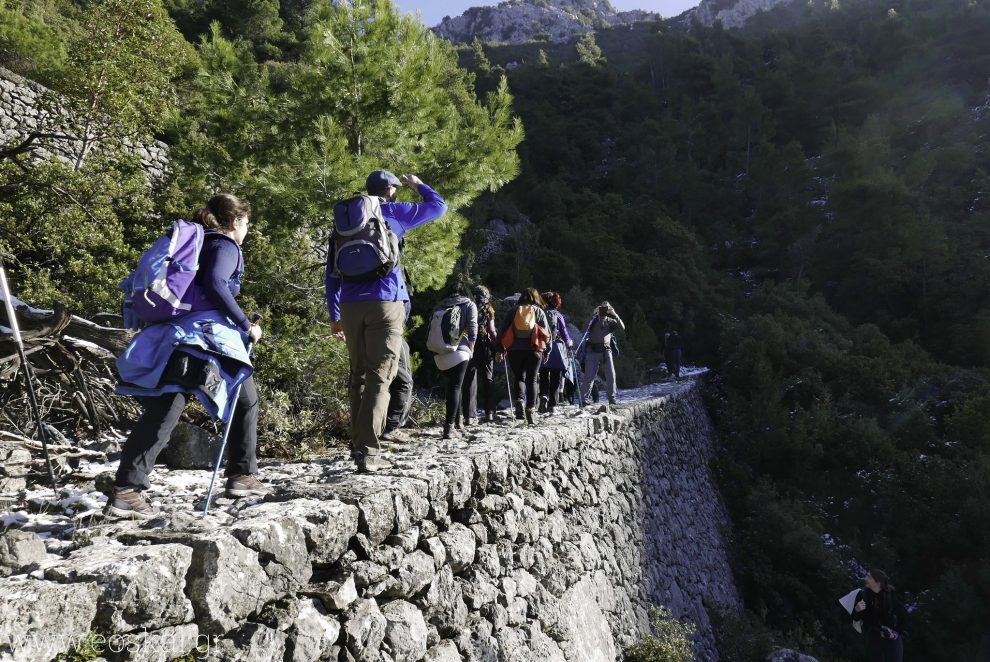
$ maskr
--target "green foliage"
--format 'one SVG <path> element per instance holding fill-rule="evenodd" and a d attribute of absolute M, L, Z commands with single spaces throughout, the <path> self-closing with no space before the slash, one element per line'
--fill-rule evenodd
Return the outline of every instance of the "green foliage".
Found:
<path fill-rule="evenodd" d="M 597 44 L 593 32 L 587 32 L 580 37 L 576 44 L 579 62 L 592 67 L 600 67 L 605 65 L 606 61 L 601 49 Z"/>
<path fill-rule="evenodd" d="M 607 60 L 602 67 L 580 61 L 574 43 L 487 47 L 490 63 L 525 62 L 510 73 L 510 85 L 527 131 L 519 180 L 465 212 L 478 229 L 495 217 L 525 229 L 507 242 L 507 254 L 479 265 L 482 279 L 500 292 L 534 283 L 566 292 L 563 310 L 579 325 L 597 299 L 610 299 L 630 326 L 623 347 L 650 360 L 650 348 L 666 329 L 677 328 L 685 340 L 686 360 L 715 368 L 709 400 L 722 448 L 715 466 L 736 527 L 735 571 L 752 620 L 767 636 L 751 642 L 754 650 L 772 638 L 829 659 L 856 659 L 863 648 L 829 598 L 861 580 L 855 569 L 865 564 L 886 568 L 916 608 L 909 654 L 932 660 L 971 659 L 985 621 L 987 539 L 970 533 L 987 529 L 983 477 L 990 441 L 986 368 L 990 365 L 987 174 L 990 170 L 985 37 L 990 28 L 988 7 L 963 0 L 883 3 L 866 0 L 854 3 L 795 3 L 761 15 L 747 31 L 694 26 L 685 33 L 656 23 L 598 31 L 593 38 Z M 478 86 L 492 83 L 480 70 Z"/>
<path fill-rule="evenodd" d="M 86 662 L 99 659 L 105 650 L 107 640 L 106 637 L 95 632 L 90 631 L 74 646 L 68 651 L 61 654 L 56 658 L 57 662 Z"/>
<path fill-rule="evenodd" d="M 696 631 L 696 626 L 692 623 L 683 623 L 674 618 L 669 608 L 662 606 L 652 609 L 654 634 L 626 650 L 623 659 L 627 662 L 689 662 L 694 660 L 691 641 Z"/>
<path fill-rule="evenodd" d="M 142 171 L 134 158 L 100 152 L 78 169 L 55 159 L 31 165 L 0 160 L 0 180 L 12 182 L 0 195 L 0 251 L 6 255 L 19 297 L 40 306 L 50 306 L 57 301 L 63 302 L 72 310 L 85 315 L 119 308 L 119 294 L 115 286 L 136 260 L 137 250 L 164 228 L 152 213 L 154 201 Z"/>
<path fill-rule="evenodd" d="M 720 659 L 725 662 L 751 662 L 755 660 L 765 660 L 775 647 L 774 635 L 764 623 L 750 611 L 734 612 L 716 608 L 709 611 L 719 653 Z"/>
<path fill-rule="evenodd" d="M 68 46 L 69 58 L 55 86 L 72 115 L 69 131 L 81 141 L 76 166 L 80 165 L 96 142 L 112 137 L 145 140 L 163 128 L 175 105 L 173 81 L 188 63 L 192 53 L 163 8 L 160 0 L 94 0 L 78 17 L 79 31 Z"/>
<path fill-rule="evenodd" d="M 61 38 L 57 13 L 53 11 L 50 3 L 25 0 L 1 0 L 0 5 L 0 62 L 7 68 L 38 82 L 47 83 L 64 65 L 67 58 L 66 46 Z"/>
<path fill-rule="evenodd" d="M 248 41 L 228 38 L 219 22 L 212 24 L 198 45 L 201 68 L 189 82 L 183 96 L 182 111 L 173 128 L 178 179 L 190 207 L 214 190 L 231 190 L 252 202 L 254 225 L 245 245 L 248 285 L 245 289 L 268 315 L 267 337 L 259 347 L 261 380 L 271 387 L 272 405 L 263 404 L 262 427 L 272 434 L 264 449 L 287 457 L 305 439 L 321 438 L 344 427 L 347 419 L 345 391 L 347 362 L 343 346 L 329 338 L 321 321 L 327 319 L 321 279 L 334 202 L 362 190 L 367 173 L 382 166 L 399 173 L 416 173 L 442 194 L 453 210 L 465 206 L 485 190 L 497 190 L 519 170 L 515 148 L 522 138 L 521 124 L 511 115 L 511 97 L 503 80 L 481 102 L 476 96 L 471 75 L 458 68 L 454 48 L 430 34 L 418 21 L 395 10 L 389 2 L 357 2 L 348 7 L 323 0 L 312 4 L 299 27 L 298 60 L 260 62 Z M 444 284 L 460 254 L 460 238 L 469 223 L 452 210 L 441 220 L 409 234 L 403 261 L 417 290 L 435 289 Z M 401 199 L 419 200 L 414 192 L 401 190 Z"/>

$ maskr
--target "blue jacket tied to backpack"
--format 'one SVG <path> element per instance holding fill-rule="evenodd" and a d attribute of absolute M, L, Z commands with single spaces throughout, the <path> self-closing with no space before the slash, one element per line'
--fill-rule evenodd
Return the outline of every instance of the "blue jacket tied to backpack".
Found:
<path fill-rule="evenodd" d="M 228 397 L 254 370 L 246 348 L 247 338 L 245 332 L 250 326 L 250 322 L 234 299 L 239 294 L 243 267 L 243 257 L 239 246 L 230 238 L 220 233 L 207 231 L 196 275 L 196 286 L 190 288 L 187 295 L 194 311 L 168 321 L 149 325 L 138 332 L 117 360 L 117 368 L 123 383 L 116 390 L 117 394 L 141 397 L 159 395 L 170 392 L 191 392 L 199 399 L 210 415 L 226 420 L 231 403 Z M 205 384 L 195 387 L 167 382 L 163 377 L 172 355 L 179 351 L 209 364 L 213 373 L 222 379 L 227 388 L 210 387 Z"/>
<path fill-rule="evenodd" d="M 228 320 L 220 320 L 216 310 L 193 312 L 171 322 L 151 325 L 136 334 L 126 349 L 117 359 L 117 368 L 123 383 L 115 389 L 118 394 L 139 397 L 154 396 L 172 392 L 192 392 L 200 401 L 209 414 L 215 418 L 226 420 L 231 402 L 228 397 L 238 385 L 252 374 L 253 366 L 246 349 L 246 335 Z M 164 371 L 174 352 L 183 352 L 212 364 L 226 384 L 226 388 L 214 389 L 199 388 L 191 389 L 186 386 L 162 382 Z"/>
<path fill-rule="evenodd" d="M 328 254 L 325 283 L 327 304 L 330 321 L 340 321 L 340 303 L 360 301 L 409 301 L 408 290 L 402 274 L 401 266 L 397 265 L 385 276 L 371 280 L 361 281 L 344 280 L 335 273 L 333 251 Z M 383 201 L 380 207 L 382 215 L 396 237 L 400 239 L 408 231 L 437 219 L 447 212 L 447 205 L 441 196 L 428 185 L 420 184 L 417 189 L 424 199 L 424 203 L 387 202 Z"/>

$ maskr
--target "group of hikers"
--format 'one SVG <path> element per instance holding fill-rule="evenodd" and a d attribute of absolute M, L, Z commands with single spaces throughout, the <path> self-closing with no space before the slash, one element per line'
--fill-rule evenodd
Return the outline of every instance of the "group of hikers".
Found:
<path fill-rule="evenodd" d="M 225 493 L 230 498 L 265 495 L 269 490 L 257 477 L 257 442 L 258 392 L 252 376 L 250 346 L 264 336 L 260 319 L 250 319 L 237 303 L 244 263 L 241 247 L 250 227 L 250 205 L 230 194 L 218 194 L 193 215 L 192 223 L 176 222 L 174 234 L 147 250 L 138 269 L 124 282 L 126 319 L 129 303 L 144 322 L 117 364 L 123 383 L 117 392 L 139 397 L 145 409 L 125 443 L 106 513 L 119 517 L 144 518 L 154 513 L 140 493 L 150 487 L 149 474 L 177 424 L 190 395 L 197 397 L 212 415 L 227 422 L 225 439 L 229 438 Z M 366 193 L 336 204 L 324 286 L 332 336 L 345 342 L 349 360 L 350 452 L 358 472 L 371 473 L 392 466 L 382 455 L 382 442 L 396 438 L 409 415 L 413 385 L 409 347 L 403 334 L 410 314 L 410 292 L 400 260 L 405 233 L 443 217 L 448 205 L 436 191 L 413 174 L 398 177 L 386 170 L 374 170 L 365 181 Z M 466 426 L 495 422 L 498 398 L 494 385 L 497 365 L 504 365 L 515 418 L 533 426 L 539 413 L 554 414 L 560 400 L 565 374 L 584 374 L 574 400 L 588 405 L 598 373 L 603 372 L 607 399 L 616 403 L 615 333 L 626 326 L 609 302 L 599 304 L 576 346 L 561 309 L 560 293 L 527 288 L 517 296 L 507 314 L 497 321 L 493 298 L 487 287 L 458 282 L 445 295 L 431 318 L 427 343 L 445 385 L 443 439 L 457 438 Z M 198 268 L 176 274 L 193 280 L 180 295 L 164 287 L 166 268 L 185 244 L 197 247 Z M 679 377 L 680 345 L 675 334 L 667 334 L 668 368 Z M 418 203 L 396 201 L 397 191 L 405 185 L 422 196 Z M 149 276 L 138 274 L 147 261 Z"/>
<path fill-rule="evenodd" d="M 117 362 L 123 383 L 118 392 L 140 397 L 145 410 L 126 441 L 105 512 L 113 517 L 147 519 L 156 513 L 140 494 L 150 486 L 149 476 L 192 394 L 213 414 L 226 422 L 230 441 L 224 494 L 230 498 L 266 495 L 269 490 L 257 477 L 257 442 L 258 392 L 251 373 L 251 346 L 264 336 L 259 318 L 249 318 L 237 303 L 244 263 L 241 247 L 250 227 L 250 205 L 230 194 L 219 194 L 194 214 L 192 225 L 178 221 L 173 232 L 146 252 L 139 267 L 121 286 L 125 293 L 125 324 L 129 302 L 143 319 L 170 322 L 144 324 Z M 440 195 L 414 175 L 397 176 L 379 169 L 366 178 L 367 195 L 337 204 L 326 272 L 326 298 L 332 335 L 346 343 L 350 366 L 351 456 L 359 472 L 375 472 L 392 466 L 382 455 L 382 442 L 394 438 L 408 417 L 413 383 L 404 329 L 410 313 L 410 293 L 399 262 L 404 234 L 441 217 L 448 207 Z M 626 326 L 609 302 L 599 304 L 576 346 L 556 292 L 525 288 L 498 324 L 493 299 L 488 287 L 457 282 L 444 296 L 431 318 L 427 345 L 444 380 L 446 408 L 442 436 L 455 439 L 466 426 L 495 422 L 497 400 L 494 383 L 497 365 L 504 362 L 515 418 L 533 426 L 539 413 L 552 415 L 559 404 L 565 372 L 584 376 L 573 395 L 580 404 L 589 404 L 595 378 L 603 369 L 608 401 L 616 403 L 615 333 Z M 853 624 L 866 636 L 870 660 L 899 661 L 903 653 L 902 633 L 905 613 L 883 572 L 874 570 L 848 606 Z M 682 345 L 676 331 L 664 335 L 664 354 L 670 374 L 679 379 Z M 198 269 L 164 273 L 183 243 L 195 244 Z M 174 276 L 193 280 L 187 296 L 174 295 L 162 284 Z M 417 190 L 422 203 L 396 202 L 396 193 L 403 185 Z M 578 370 L 577 350 L 583 352 L 583 371 Z M 193 240 L 183 241 L 181 232 L 192 232 Z M 151 275 L 139 277 L 143 264 Z M 169 259 L 154 251 L 160 245 Z"/>
<path fill-rule="evenodd" d="M 480 393 L 486 423 L 494 422 L 497 398 L 494 383 L 497 364 L 503 363 L 515 418 L 534 426 L 537 413 L 554 414 L 561 394 L 564 374 L 575 370 L 572 352 L 574 347 L 565 316 L 559 311 L 563 299 L 558 292 L 548 291 L 541 294 L 533 287 L 523 290 L 499 325 L 494 324 L 496 315 L 489 289 L 479 284 L 470 289 L 465 283 L 456 283 L 439 304 L 432 318 L 427 346 L 434 354 L 434 361 L 444 379 L 446 410 L 442 436 L 445 440 L 458 437 L 463 428 L 476 423 Z M 586 387 L 574 396 L 589 404 L 591 381 L 603 365 L 609 402 L 615 404 L 616 382 L 612 354 L 612 332 L 625 326 L 609 303 L 604 303 L 589 324 L 585 337 L 585 372 L 590 378 Z M 450 338 L 439 339 L 450 320 L 458 320 Z"/>

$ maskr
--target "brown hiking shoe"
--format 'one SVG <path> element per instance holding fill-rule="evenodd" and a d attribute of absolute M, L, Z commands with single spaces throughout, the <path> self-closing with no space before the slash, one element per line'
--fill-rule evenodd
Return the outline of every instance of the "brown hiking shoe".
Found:
<path fill-rule="evenodd" d="M 228 498 L 238 498 L 252 496 L 264 496 L 270 492 L 269 488 L 252 475 L 247 474 L 228 476 L 226 483 L 225 496 Z"/>
<path fill-rule="evenodd" d="M 142 497 L 139 490 L 135 488 L 114 486 L 113 490 L 104 510 L 105 515 L 118 518 L 135 519 L 149 519 L 157 513 Z"/>
<path fill-rule="evenodd" d="M 362 453 L 358 453 L 355 457 L 355 461 L 357 465 L 357 469 L 359 473 L 374 473 L 381 470 L 392 468 L 393 464 L 379 455 L 366 455 Z"/>

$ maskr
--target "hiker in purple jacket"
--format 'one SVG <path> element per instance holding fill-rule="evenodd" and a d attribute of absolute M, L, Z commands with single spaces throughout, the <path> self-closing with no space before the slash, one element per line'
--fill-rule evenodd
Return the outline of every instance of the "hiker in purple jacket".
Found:
<path fill-rule="evenodd" d="M 334 253 L 329 251 L 326 272 L 326 296 L 331 328 L 335 337 L 346 342 L 350 363 L 351 450 L 359 472 L 373 472 L 390 467 L 391 463 L 382 458 L 380 436 L 383 432 L 389 399 L 389 387 L 397 371 L 402 342 L 406 303 L 410 300 L 400 264 L 396 264 L 386 276 L 372 280 L 346 280 L 334 273 Z M 376 170 L 367 177 L 366 186 L 367 194 L 380 197 L 382 215 L 395 235 L 400 239 L 408 231 L 442 217 L 448 207 L 440 195 L 414 175 L 403 175 L 401 180 L 387 170 Z M 413 188 L 424 198 L 422 203 L 395 202 L 396 192 L 404 184 Z"/>
<path fill-rule="evenodd" d="M 539 413 L 554 414 L 562 377 L 567 368 L 568 352 L 572 342 L 568 331 L 566 318 L 559 310 L 562 303 L 562 296 L 556 291 L 543 292 L 542 297 L 546 304 L 545 311 L 550 325 L 551 341 L 549 351 L 545 354 L 539 377 L 539 386 L 540 398 Z"/>
<path fill-rule="evenodd" d="M 172 324 L 181 326 L 183 319 L 208 320 L 211 325 L 242 332 L 254 343 L 262 337 L 262 328 L 249 320 L 235 300 L 239 293 L 243 266 L 241 245 L 248 233 L 250 206 L 229 193 L 212 196 L 206 206 L 195 213 L 193 220 L 206 227 L 192 299 L 192 311 Z M 189 389 L 167 392 L 141 398 L 146 409 L 124 444 L 112 494 L 106 506 L 106 514 L 123 518 L 147 519 L 156 513 L 141 495 L 141 491 L 150 487 L 149 475 L 159 454 L 168 443 L 172 431 L 178 422 L 194 384 L 189 384 Z M 259 396 L 252 376 L 242 382 L 232 414 L 225 495 L 231 498 L 265 495 L 269 490 L 254 476 L 258 471 L 256 455 Z M 169 367 L 174 359 L 183 357 L 180 351 L 160 354 L 161 361 L 169 361 L 163 372 L 162 381 L 171 383 L 173 372 Z"/>

